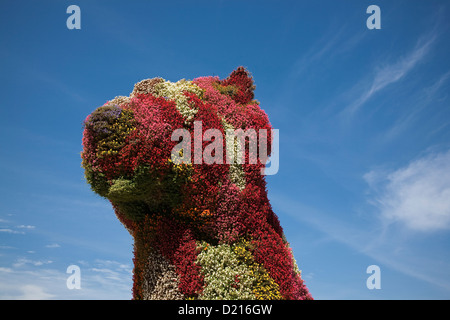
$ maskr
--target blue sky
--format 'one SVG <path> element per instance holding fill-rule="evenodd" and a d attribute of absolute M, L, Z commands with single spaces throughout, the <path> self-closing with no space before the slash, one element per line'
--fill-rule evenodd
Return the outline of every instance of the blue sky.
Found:
<path fill-rule="evenodd" d="M 118 95 L 128 95 L 137 81 L 158 76 L 173 81 L 207 75 L 225 77 L 240 64 L 250 69 L 256 83 L 256 96 L 275 128 L 280 130 L 280 169 L 276 175 L 267 177 L 269 197 L 284 229 L 309 290 L 315 299 L 450 299 L 450 42 L 450 4 L 446 1 L 342 1 L 135 1 L 1 1 L 0 6 L 0 167 L 2 172 L 0 190 L 0 299 L 131 299 L 132 239 L 116 218 L 108 202 L 94 194 L 84 180 L 80 157 L 83 119 L 94 109 Z M 68 30 L 66 9 L 71 3 L 81 7 L 81 30 Z M 381 30 L 368 30 L 366 8 L 373 3 L 381 8 Z M 81 269 L 81 289 L 68 290 L 66 268 L 74 263 Z M 377 264 L 381 271 L 381 289 L 368 290 L 366 268 Z"/>

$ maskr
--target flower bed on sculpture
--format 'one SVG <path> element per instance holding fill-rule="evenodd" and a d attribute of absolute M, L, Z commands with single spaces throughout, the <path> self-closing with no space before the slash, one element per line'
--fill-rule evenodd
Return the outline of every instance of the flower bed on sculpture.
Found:
<path fill-rule="evenodd" d="M 92 112 L 84 122 L 82 162 L 86 178 L 93 191 L 110 200 L 117 216 L 134 238 L 133 299 L 312 299 L 302 280 L 301 275 L 279 222 L 268 200 L 265 180 L 260 170 L 266 165 L 263 161 L 236 163 L 209 163 L 194 161 L 195 151 L 205 152 L 212 141 L 201 140 L 200 146 L 195 143 L 196 135 L 202 135 L 209 129 L 219 130 L 222 134 L 231 129 L 264 129 L 269 131 L 268 151 L 270 155 L 270 135 L 271 125 L 266 114 L 254 98 L 254 81 L 246 69 L 240 67 L 223 80 L 216 77 L 202 77 L 189 81 L 184 79 L 174 83 L 160 78 L 147 79 L 136 84 L 129 97 L 117 97 Z M 177 129 L 188 130 L 192 136 L 191 142 L 192 150 L 190 162 L 174 161 L 172 153 L 179 140 L 173 141 L 172 134 Z M 194 123 L 201 123 L 201 132 L 194 131 Z M 244 159 L 249 160 L 249 151 L 243 147 Z M 225 140 L 220 142 L 226 151 Z M 179 153 L 188 152 L 182 149 Z"/>

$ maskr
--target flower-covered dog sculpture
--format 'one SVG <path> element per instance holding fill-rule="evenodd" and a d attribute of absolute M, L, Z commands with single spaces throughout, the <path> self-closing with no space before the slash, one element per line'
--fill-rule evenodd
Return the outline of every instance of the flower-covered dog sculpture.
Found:
<path fill-rule="evenodd" d="M 226 162 L 226 153 L 210 146 L 214 144 L 228 151 L 225 139 L 221 139 L 219 133 L 226 135 L 227 130 L 252 129 L 257 133 L 266 132 L 268 155 L 271 148 L 271 126 L 267 116 L 254 98 L 253 78 L 242 66 L 221 81 L 218 77 L 201 77 L 191 81 L 181 80 L 175 83 L 158 78 L 144 80 L 136 84 L 129 97 L 117 97 L 98 108 L 87 117 L 84 123 L 82 162 L 86 178 L 93 191 L 110 201 L 118 218 L 134 238 L 134 252 L 133 299 L 312 299 L 303 281 L 278 219 L 272 210 L 267 196 L 265 179 L 261 172 L 265 165 L 265 160 L 250 161 L 250 142 L 246 140 L 234 144 L 231 149 L 240 150 L 243 161 Z M 179 131 L 188 133 L 181 146 Z M 215 135 L 205 139 L 209 129 L 215 129 Z M 202 156 L 213 158 L 214 162 L 206 161 Z"/>

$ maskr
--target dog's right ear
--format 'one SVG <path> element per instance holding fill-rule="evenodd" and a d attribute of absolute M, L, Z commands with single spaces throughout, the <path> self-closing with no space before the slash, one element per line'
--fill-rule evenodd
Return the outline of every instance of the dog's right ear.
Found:
<path fill-rule="evenodd" d="M 254 93 L 255 87 L 253 79 L 251 73 L 244 67 L 241 66 L 236 69 L 224 80 L 220 81 L 220 85 L 230 91 L 234 88 L 235 90 L 231 96 L 236 102 L 244 105 L 250 103 L 254 98 Z"/>

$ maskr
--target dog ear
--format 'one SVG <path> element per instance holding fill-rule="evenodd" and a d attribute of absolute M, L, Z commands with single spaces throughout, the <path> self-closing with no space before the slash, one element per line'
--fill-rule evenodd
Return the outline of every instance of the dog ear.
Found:
<path fill-rule="evenodd" d="M 253 100 L 254 96 L 255 85 L 251 74 L 248 70 L 241 66 L 235 70 L 225 79 L 220 82 L 221 86 L 225 88 L 229 91 L 235 91 L 232 97 L 236 102 L 244 105 L 251 102 Z"/>

